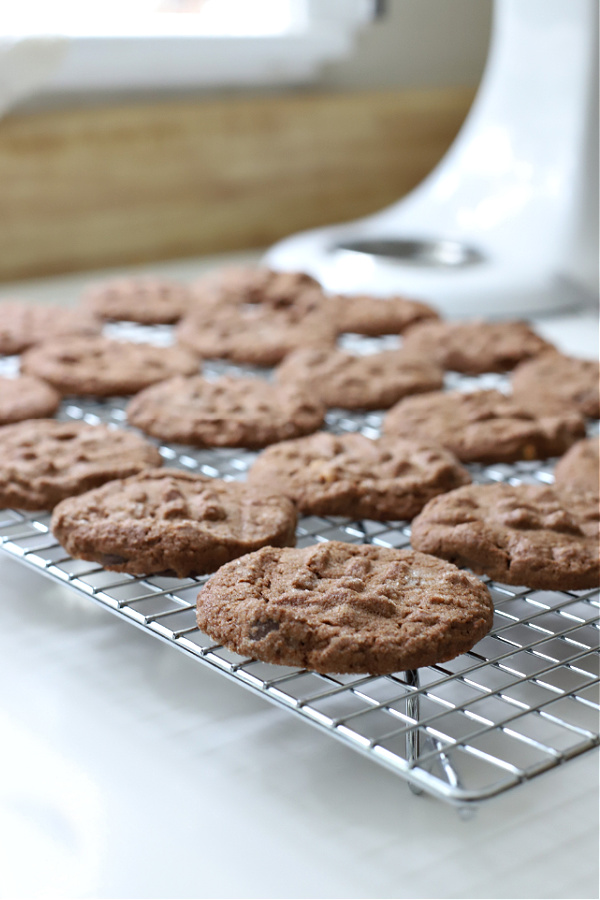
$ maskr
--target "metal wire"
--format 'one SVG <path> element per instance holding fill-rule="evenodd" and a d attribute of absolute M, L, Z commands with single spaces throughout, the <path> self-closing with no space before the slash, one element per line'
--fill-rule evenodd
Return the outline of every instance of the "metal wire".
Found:
<path fill-rule="evenodd" d="M 263 663 L 237 655 L 212 641 L 195 626 L 195 598 L 206 577 L 181 579 L 158 575 L 137 577 L 109 572 L 98 565 L 69 557 L 49 531 L 50 515 L 0 509 L 0 548 L 11 556 L 63 582 L 141 628 L 305 720 L 406 779 L 414 792 L 427 792 L 446 801 L 463 805 L 493 796 L 595 747 L 600 742 L 599 647 L 600 591 L 541 591 L 486 581 L 496 605 L 493 630 L 468 653 L 440 665 L 388 676 L 327 675 Z M 410 525 L 406 522 L 351 521 L 343 518 L 309 516 L 298 521 L 298 547 L 332 539 L 390 547 L 410 546 Z M 237 449 L 198 450 L 185 446 L 156 442 L 169 465 L 229 480 L 242 479 L 257 453 Z M 553 461 L 469 466 L 474 482 L 552 483 Z M 117 398 L 101 401 L 66 398 L 57 417 L 125 427 L 125 400 Z M 359 431 L 373 438 L 379 434 L 382 414 L 330 410 L 326 428 L 336 433 Z M 446 386 L 466 390 L 494 387 L 505 391 L 507 380 L 497 374 L 471 378 L 450 374 Z M 116 335 L 169 342 L 169 330 L 112 325 Z M 365 339 L 346 336 L 343 343 L 360 353 L 394 345 L 395 338 Z M 222 363 L 205 364 L 208 378 L 226 371 L 252 371 Z M 14 371 L 14 360 L 0 360 L 0 373 Z"/>

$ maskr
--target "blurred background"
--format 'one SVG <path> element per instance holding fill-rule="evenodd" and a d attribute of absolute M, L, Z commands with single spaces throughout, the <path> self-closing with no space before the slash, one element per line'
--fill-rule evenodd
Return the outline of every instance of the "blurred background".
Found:
<path fill-rule="evenodd" d="M 267 247 L 288 233 L 371 214 L 405 195 L 434 167 L 451 144 L 470 107 L 485 64 L 491 28 L 492 0 L 191 0 L 90 0 L 86 3 L 20 0 L 19 4 L 0 0 L 0 282 Z"/>

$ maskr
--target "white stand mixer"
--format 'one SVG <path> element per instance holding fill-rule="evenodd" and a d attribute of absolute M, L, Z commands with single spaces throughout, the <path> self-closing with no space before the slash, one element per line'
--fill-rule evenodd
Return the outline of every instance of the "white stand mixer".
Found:
<path fill-rule="evenodd" d="M 597 199 L 598 195 L 597 0 L 496 0 L 493 30 L 487 66 L 476 98 L 460 133 L 442 161 L 415 190 L 395 204 L 371 216 L 348 223 L 312 230 L 284 239 L 267 252 L 264 262 L 275 269 L 308 271 L 333 293 L 403 294 L 430 300 L 445 315 L 498 317 L 546 311 L 591 302 L 597 293 L 598 265 Z"/>

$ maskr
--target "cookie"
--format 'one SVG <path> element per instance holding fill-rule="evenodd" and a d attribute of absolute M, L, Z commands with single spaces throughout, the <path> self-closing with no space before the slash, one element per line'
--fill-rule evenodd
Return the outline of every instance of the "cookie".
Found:
<path fill-rule="evenodd" d="M 40 342 L 59 337 L 85 335 L 99 335 L 102 329 L 102 322 L 89 310 L 68 308 L 60 306 L 36 305 L 15 301 L 0 301 L 0 354 L 15 355 L 20 353 Z"/>
<path fill-rule="evenodd" d="M 558 462 L 554 471 L 556 489 L 563 491 L 584 491 L 598 493 L 599 489 L 600 454 L 600 438 L 596 437 L 577 442 Z"/>
<path fill-rule="evenodd" d="M 322 432 L 310 436 L 280 443 L 265 450 L 257 459 L 248 474 L 248 483 L 270 488 L 291 498 L 301 513 L 309 515 L 342 516 L 357 519 L 391 520 L 410 519 L 420 511 L 428 500 L 440 493 L 471 482 L 469 474 L 450 454 L 442 449 L 399 438 L 372 440 L 358 433 L 338 436 Z"/>
<path fill-rule="evenodd" d="M 279 272 L 263 266 L 230 266 L 210 272 L 194 284 L 193 290 L 196 301 L 241 304 L 259 304 L 264 303 L 277 307 L 293 306 L 301 295 L 308 291 L 321 290 L 319 282 L 307 273 L 301 272 Z"/>
<path fill-rule="evenodd" d="M 208 573 L 235 558 L 265 545 L 286 546 L 295 544 L 296 512 L 289 499 L 235 482 L 228 482 L 177 470 L 150 470 L 137 476 L 112 482 L 85 494 L 64 501 L 55 508 L 50 527 L 64 548 L 75 557 L 97 562 L 111 570 L 135 574 L 171 572 L 180 577 Z"/>
<path fill-rule="evenodd" d="M 597 494 L 578 494 L 562 500 L 560 493 L 550 486 L 496 484 L 466 486 L 432 499 L 412 524 L 412 545 L 418 550 L 438 556 L 503 583 L 550 590 L 576 590 L 596 587 L 599 582 L 598 544 L 599 511 Z"/>
<path fill-rule="evenodd" d="M 360 673 L 383 674 L 437 664 L 467 651 L 484 636 L 492 625 L 493 606 L 487 589 L 477 578 L 425 554 L 333 541 L 301 549 L 280 550 L 268 547 L 222 567 L 200 591 L 197 601 L 197 621 L 200 628 L 232 651 L 271 663 L 305 668 L 324 673 Z"/>
<path fill-rule="evenodd" d="M 170 279 L 147 276 L 136 276 L 109 280 L 90 286 L 83 296 L 82 303 L 95 314 L 104 319 L 123 320 L 146 324 L 169 324 L 177 321 L 187 312 L 191 299 L 190 288 L 179 282 Z"/>
<path fill-rule="evenodd" d="M 259 448 L 278 441 L 311 433 L 322 425 L 325 411 L 323 405 L 307 393 L 292 386 L 273 384 L 259 378 L 240 378 L 225 376 L 212 382 L 198 376 L 190 378 L 176 377 L 139 393 L 127 406 L 128 421 L 148 434 L 167 440 L 202 447 L 236 447 Z"/>
<path fill-rule="evenodd" d="M 438 443 L 448 449 L 461 461 L 486 463 L 541 459 L 560 455 L 585 434 L 584 420 L 577 413 L 546 416 L 538 416 L 524 409 L 508 396 L 494 390 L 465 393 L 455 391 L 430 393 L 421 397 L 408 398 L 400 402 L 387 413 L 383 423 L 384 433 Z"/>
<path fill-rule="evenodd" d="M 545 412 L 578 411 L 584 415 L 595 418 L 600 418 L 600 392 L 599 388 L 600 370 L 598 362 L 568 356 L 555 352 L 544 354 L 538 358 L 522 364 L 514 372 L 512 378 L 512 388 L 515 399 L 526 408 L 540 410 Z"/>
<path fill-rule="evenodd" d="M 512 370 L 519 363 L 552 348 L 550 344 L 537 335 L 525 321 L 488 322 L 481 320 L 462 322 L 428 322 L 415 326 L 404 336 L 403 345 L 407 351 L 436 363 L 445 369 L 473 375 L 489 372 L 504 372 Z"/>
<path fill-rule="evenodd" d="M 21 358 L 21 371 L 46 380 L 63 394 L 102 396 L 133 394 L 149 385 L 178 374 L 190 375 L 199 371 L 199 359 L 191 350 L 179 346 L 159 347 L 144 343 L 124 342 L 101 337 L 74 337 L 58 339 L 41 344 L 27 351 Z"/>
<path fill-rule="evenodd" d="M 101 425 L 91 425 L 80 422 L 60 422 L 53 420 L 36 420 L 0 427 L 0 506 L 27 509 L 52 509 L 59 501 L 103 484 L 110 480 L 135 474 L 147 468 L 161 466 L 161 456 L 156 448 L 134 433 Z"/>
<path fill-rule="evenodd" d="M 439 315 L 433 308 L 425 303 L 400 296 L 394 296 L 383 298 L 367 295 L 341 295 L 333 298 L 337 303 L 337 324 L 339 333 L 348 332 L 372 336 L 401 333 L 416 323 L 431 319 L 438 319 Z"/>
<path fill-rule="evenodd" d="M 260 366 L 273 366 L 280 362 L 290 353 L 300 347 L 329 347 L 335 344 L 337 333 L 335 318 L 322 303 L 323 298 L 320 293 L 305 295 L 302 301 L 298 300 L 293 306 L 275 307 L 269 304 L 239 305 L 228 304 L 198 307 L 181 321 L 176 331 L 177 339 L 206 358 L 223 358 L 239 363 Z"/>
<path fill-rule="evenodd" d="M 29 419 L 36 419 L 51 416 L 55 413 L 61 401 L 61 395 L 49 385 L 38 379 L 27 375 L 14 378 L 0 377 L 0 426 Z"/>
<path fill-rule="evenodd" d="M 347 409 L 385 409 L 407 395 L 431 391 L 440 388 L 443 383 L 443 372 L 434 364 L 419 360 L 401 350 L 391 350 L 369 355 L 355 356 L 339 349 L 302 349 L 289 356 L 276 370 L 275 377 L 281 383 L 297 384 L 319 399 L 329 407 L 339 407 Z"/>

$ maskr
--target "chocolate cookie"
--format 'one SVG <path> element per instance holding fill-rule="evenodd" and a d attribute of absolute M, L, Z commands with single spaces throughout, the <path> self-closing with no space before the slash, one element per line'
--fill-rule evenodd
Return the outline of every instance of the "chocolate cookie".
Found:
<path fill-rule="evenodd" d="M 12 355 L 18 354 L 40 342 L 59 337 L 85 335 L 98 335 L 102 328 L 102 322 L 91 311 L 82 309 L 72 309 L 67 307 L 29 304 L 19 301 L 1 301 L 0 306 L 0 354 Z"/>
<path fill-rule="evenodd" d="M 584 415 L 595 418 L 600 418 L 600 392 L 599 388 L 600 370 L 598 362 L 571 357 L 556 352 L 544 354 L 538 358 L 520 365 L 515 371 L 512 378 L 512 388 L 515 399 L 526 408 L 545 412 L 578 411 Z"/>
<path fill-rule="evenodd" d="M 527 323 L 520 321 L 490 322 L 475 320 L 464 322 L 427 322 L 411 328 L 404 338 L 403 345 L 407 351 L 436 363 L 445 369 L 473 375 L 489 372 L 503 372 L 512 370 L 519 363 L 553 347 L 535 333 Z"/>
<path fill-rule="evenodd" d="M 576 413 L 537 417 L 533 412 L 525 410 L 512 399 L 495 390 L 466 393 L 455 391 L 430 393 L 425 396 L 405 399 L 392 408 L 386 416 L 383 425 L 385 433 L 438 443 L 452 452 L 463 462 L 506 462 L 540 459 L 561 455 L 577 440 L 585 435 L 585 421 Z"/>
<path fill-rule="evenodd" d="M 51 509 L 64 498 L 79 494 L 113 479 L 135 474 L 147 468 L 161 465 L 161 456 L 156 448 L 134 433 L 101 425 L 94 426 L 79 422 L 60 422 L 53 420 L 36 420 L 0 427 L 0 506 L 28 509 Z"/>
<path fill-rule="evenodd" d="M 15 378 L 0 377 L 0 426 L 29 419 L 36 419 L 53 415 L 61 402 L 61 395 L 47 384 L 39 379 L 28 376 L 22 376 Z"/>
<path fill-rule="evenodd" d="M 289 546 L 295 543 L 296 512 L 288 499 L 236 482 L 227 482 L 177 470 L 150 470 L 131 478 L 115 481 L 80 496 L 63 501 L 54 511 L 51 523 L 52 531 L 67 551 L 75 557 L 98 562 L 110 570 L 135 574 L 173 572 L 178 577 L 211 572 L 230 560 L 268 544 L 275 546 Z"/>
<path fill-rule="evenodd" d="M 399 438 L 385 438 L 375 441 L 357 433 L 338 436 L 322 432 L 310 436 L 280 443 L 267 449 L 257 458 L 248 475 L 249 483 L 271 488 L 291 498 L 303 514 L 345 516 L 355 519 L 393 520 L 412 519 L 433 496 L 471 482 L 469 474 L 450 454 L 442 449 Z"/>
<path fill-rule="evenodd" d="M 240 305 L 227 304 L 197 307 L 179 325 L 176 332 L 179 341 L 207 358 L 224 358 L 238 363 L 265 366 L 275 365 L 291 352 L 300 347 L 329 347 L 335 344 L 337 333 L 334 318 L 323 303 L 323 296 L 319 293 L 307 295 L 290 306 L 276 307 L 270 304 Z"/>
<path fill-rule="evenodd" d="M 600 454 L 600 440 L 598 436 L 577 442 L 558 462 L 554 471 L 556 489 L 563 491 L 585 491 L 598 493 L 599 489 Z"/>
<path fill-rule="evenodd" d="M 488 591 L 478 579 L 432 557 L 410 551 L 328 541 L 305 549 L 281 550 L 268 547 L 222 567 L 198 593 L 197 618 L 199 628 L 235 652 L 275 664 L 303 667 L 323 673 L 359 673 L 384 674 L 441 663 L 469 650 L 492 626 L 493 606 Z"/>
<path fill-rule="evenodd" d="M 190 288 L 179 282 L 169 279 L 147 276 L 135 276 L 124 278 L 119 278 L 92 285 L 84 294 L 82 302 L 97 315 L 104 319 L 125 320 L 145 324 L 167 324 L 175 322 L 187 312 L 191 299 Z"/>
<path fill-rule="evenodd" d="M 524 485 L 515 486 L 500 483 L 465 486 L 431 500 L 412 524 L 412 544 L 416 549 L 430 553 L 489 576 L 498 582 L 551 590 L 576 590 L 596 587 L 599 583 L 598 538 L 599 513 L 597 495 L 587 494 L 572 495 L 566 500 L 554 489 L 546 486 Z"/>
<path fill-rule="evenodd" d="M 133 394 L 149 385 L 178 374 L 191 375 L 199 370 L 199 358 L 190 350 L 179 346 L 159 347 L 144 343 L 124 342 L 101 337 L 73 337 L 49 341 L 27 351 L 21 359 L 21 370 L 47 381 L 63 394 L 102 396 Z"/>
<path fill-rule="evenodd" d="M 307 393 L 292 386 L 272 384 L 260 378 L 240 378 L 226 376 L 211 382 L 197 375 L 192 378 L 174 378 L 141 392 L 127 406 L 127 416 L 130 423 L 149 434 L 163 439 L 203 447 L 238 447 L 259 448 L 278 441 L 310 433 L 322 426 L 325 410 L 323 405 Z"/>
<path fill-rule="evenodd" d="M 193 284 L 193 290 L 196 300 L 202 303 L 209 302 L 240 304 L 258 304 L 265 303 L 275 307 L 285 307 L 295 305 L 298 299 L 308 291 L 321 290 L 319 282 L 307 273 L 301 272 L 279 272 L 263 266 L 229 266 L 208 273 Z"/>
<path fill-rule="evenodd" d="M 438 319 L 439 315 L 432 307 L 422 302 L 399 296 L 392 296 L 386 299 L 368 295 L 340 296 L 333 298 L 337 303 L 337 323 L 339 332 L 349 332 L 372 336 L 401 333 L 418 322 L 431 319 Z"/>
<path fill-rule="evenodd" d="M 390 406 L 406 395 L 421 393 L 438 389 L 443 385 L 443 374 L 437 366 L 427 361 L 422 361 L 400 350 L 391 350 L 359 357 L 338 349 L 303 349 L 292 354 L 276 369 L 275 378 L 282 383 L 297 384 L 319 399 L 329 407 L 339 407 L 347 409 L 382 409 Z"/>

